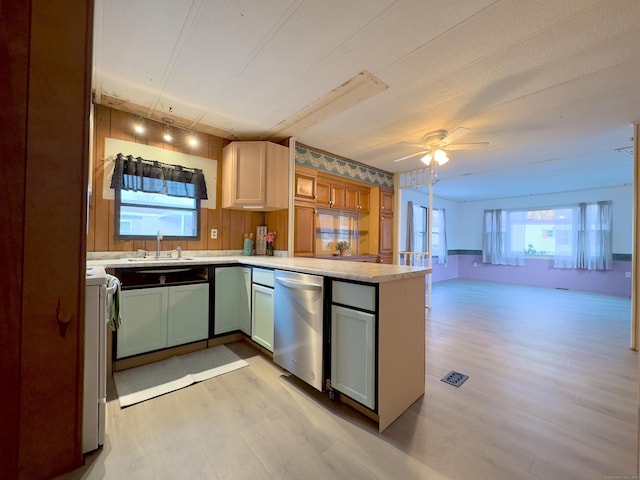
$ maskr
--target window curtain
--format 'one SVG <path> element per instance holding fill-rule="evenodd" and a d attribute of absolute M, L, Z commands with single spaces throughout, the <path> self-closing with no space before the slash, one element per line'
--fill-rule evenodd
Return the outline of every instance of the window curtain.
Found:
<path fill-rule="evenodd" d="M 526 212 L 507 212 L 500 209 L 484 210 L 483 235 L 483 263 L 502 265 L 524 266 L 525 253 L 523 247 L 525 243 Z"/>
<path fill-rule="evenodd" d="M 415 244 L 414 241 L 414 233 L 416 229 L 414 219 L 414 205 L 412 201 L 407 202 L 406 227 L 406 251 L 412 252 Z"/>
<path fill-rule="evenodd" d="M 444 208 L 435 210 L 434 208 L 434 213 L 437 212 L 436 219 L 436 226 L 438 229 L 439 240 L 438 244 L 437 249 L 434 253 L 438 258 L 438 264 L 447 264 L 448 260 L 447 235 L 446 237 L 446 213 Z"/>
<path fill-rule="evenodd" d="M 201 199 L 207 199 L 207 191 L 204 176 L 201 170 L 188 168 L 177 165 L 170 165 L 143 159 L 139 157 L 125 156 L 119 152 L 116 159 L 110 188 L 151 193 L 159 193 L 171 196 Z"/>
<path fill-rule="evenodd" d="M 584 203 L 579 203 L 579 219 L 578 242 L 576 254 L 576 268 L 590 270 L 611 270 L 613 266 L 612 249 L 612 201 L 601 201 L 594 204 L 588 205 Z"/>
<path fill-rule="evenodd" d="M 566 216 L 566 222 L 562 224 L 558 222 L 555 229 L 555 245 L 554 268 L 560 268 L 573 269 L 577 268 L 577 252 L 579 243 L 580 218 L 578 206 L 572 208 L 559 210 L 555 213 Z M 556 221 L 560 219 L 554 218 Z"/>

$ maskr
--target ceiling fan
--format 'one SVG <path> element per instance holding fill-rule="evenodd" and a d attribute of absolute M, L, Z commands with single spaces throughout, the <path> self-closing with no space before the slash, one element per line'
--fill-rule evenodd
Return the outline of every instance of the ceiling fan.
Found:
<path fill-rule="evenodd" d="M 422 150 L 412 154 L 394 160 L 394 162 L 398 162 L 420 155 L 424 155 L 421 160 L 428 166 L 433 159 L 441 166 L 449 160 L 447 153 L 450 150 L 466 150 L 478 148 L 483 148 L 489 145 L 489 142 L 464 143 L 453 144 L 453 142 L 468 133 L 470 129 L 463 127 L 459 127 L 449 134 L 446 130 L 438 130 L 430 132 L 424 135 L 423 139 L 423 143 L 417 144 L 418 143 L 400 142 L 403 144 L 410 145 L 422 148 Z"/>

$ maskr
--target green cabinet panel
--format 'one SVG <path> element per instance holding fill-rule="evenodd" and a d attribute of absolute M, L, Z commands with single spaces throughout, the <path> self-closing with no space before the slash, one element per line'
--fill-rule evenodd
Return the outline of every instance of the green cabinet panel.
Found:
<path fill-rule="evenodd" d="M 244 279 L 243 267 L 217 267 L 215 270 L 215 292 L 214 323 L 214 333 L 217 335 L 234 331 L 240 329 L 241 323 L 242 291 Z"/>
<path fill-rule="evenodd" d="M 274 324 L 274 289 L 263 285 L 253 284 L 252 289 L 252 323 L 253 325 L 251 338 L 257 343 L 261 345 L 269 351 L 273 352 Z"/>
<path fill-rule="evenodd" d="M 195 284 L 182 286 L 168 287 L 168 319 L 167 346 L 171 347 L 208 338 L 209 318 L 208 320 L 209 284 Z"/>
<path fill-rule="evenodd" d="M 121 308 L 122 324 L 117 332 L 117 358 L 121 358 L 167 347 L 167 327 L 168 287 L 121 291 Z"/>

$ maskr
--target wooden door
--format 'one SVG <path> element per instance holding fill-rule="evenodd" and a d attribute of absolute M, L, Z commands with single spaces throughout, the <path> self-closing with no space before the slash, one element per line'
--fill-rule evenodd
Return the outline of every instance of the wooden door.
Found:
<path fill-rule="evenodd" d="M 393 191 L 381 190 L 380 193 L 380 214 L 393 214 Z"/>
<path fill-rule="evenodd" d="M 370 193 L 369 189 L 361 189 L 358 193 L 358 208 L 361 213 L 368 213 L 370 210 Z"/>
<path fill-rule="evenodd" d="M 316 210 L 314 206 L 308 205 L 294 205 L 294 256 L 315 256 L 315 222 Z"/>
<path fill-rule="evenodd" d="M 380 227 L 379 254 L 393 254 L 393 216 L 384 214 L 380 218 Z"/>
<path fill-rule="evenodd" d="M 342 185 L 334 184 L 331 187 L 331 193 L 332 197 L 331 202 L 331 208 L 342 209 L 346 209 L 346 187 Z"/>
<path fill-rule="evenodd" d="M 345 209 L 352 211 L 359 211 L 359 190 L 355 187 L 346 187 L 345 192 Z"/>
<path fill-rule="evenodd" d="M 264 205 L 266 201 L 266 144 L 263 142 L 235 142 L 224 148 L 225 150 L 231 148 L 233 161 L 232 166 L 232 181 L 231 190 L 233 193 L 233 205 Z"/>
<path fill-rule="evenodd" d="M 316 183 L 316 204 L 318 207 L 329 208 L 331 207 L 332 198 L 331 191 L 331 184 L 325 181 L 318 179 Z"/>
<path fill-rule="evenodd" d="M 301 167 L 296 167 L 294 185 L 294 195 L 295 201 L 312 202 L 316 202 L 316 175 L 314 170 Z"/>

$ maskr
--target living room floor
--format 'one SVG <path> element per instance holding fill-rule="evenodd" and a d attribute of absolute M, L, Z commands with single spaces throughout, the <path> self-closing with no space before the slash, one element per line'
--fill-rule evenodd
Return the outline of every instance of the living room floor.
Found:
<path fill-rule="evenodd" d="M 635 475 L 637 451 L 637 354 L 629 349 L 630 299 L 570 291 L 461 280 L 434 283 L 431 310 L 427 310 L 427 373 L 426 394 L 381 435 L 371 420 L 317 392 L 286 373 L 249 344 L 240 341 L 227 346 L 249 362 L 249 366 L 121 410 L 113 390 L 108 403 L 105 447 L 88 456 L 85 466 L 58 478 L 63 479 L 163 479 L 186 478 L 229 479 L 526 479 L 594 479 Z M 439 380 L 453 369 L 470 377 L 459 389 Z"/>

